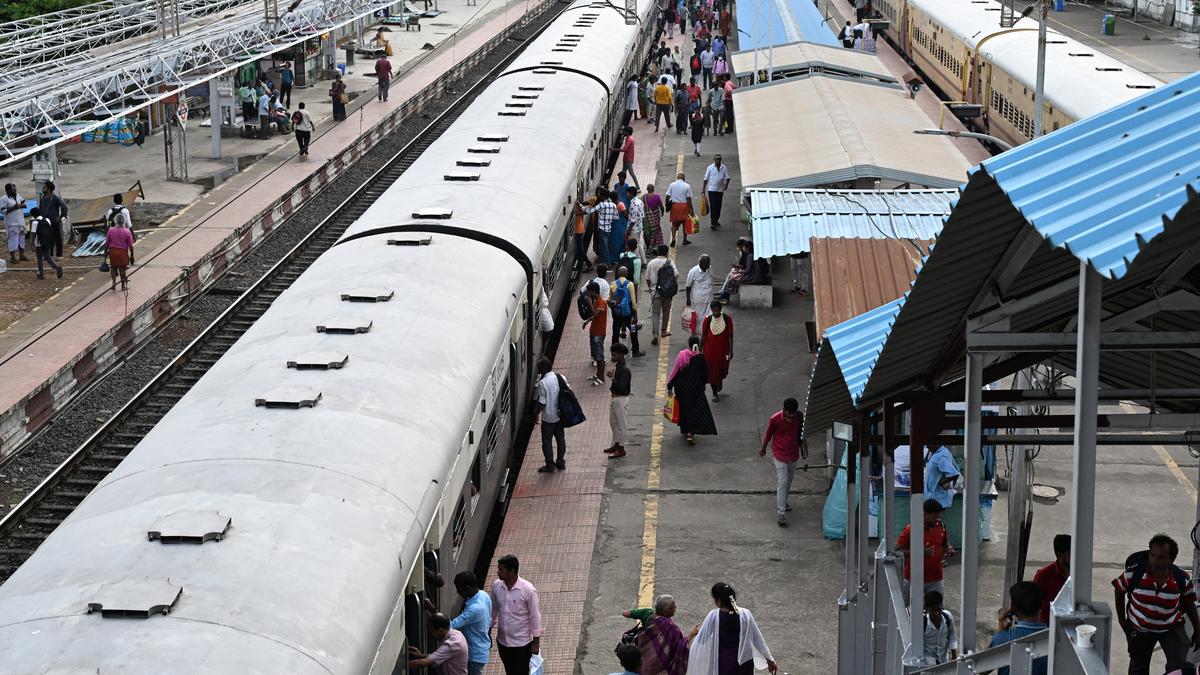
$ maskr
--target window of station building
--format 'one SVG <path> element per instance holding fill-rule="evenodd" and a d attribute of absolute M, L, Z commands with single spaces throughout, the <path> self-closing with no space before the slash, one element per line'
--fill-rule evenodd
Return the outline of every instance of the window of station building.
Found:
<path fill-rule="evenodd" d="M 452 554 L 456 563 L 464 546 L 468 518 L 465 499 L 461 495 L 453 514 L 451 526 L 452 542 Z"/>

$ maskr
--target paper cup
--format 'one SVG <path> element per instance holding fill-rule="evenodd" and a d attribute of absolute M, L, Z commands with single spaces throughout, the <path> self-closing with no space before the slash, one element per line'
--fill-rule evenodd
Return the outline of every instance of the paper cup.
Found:
<path fill-rule="evenodd" d="M 1087 648 L 1093 646 L 1093 637 L 1097 629 L 1093 626 L 1084 624 L 1080 625 L 1076 628 L 1076 645 L 1082 648 Z"/>

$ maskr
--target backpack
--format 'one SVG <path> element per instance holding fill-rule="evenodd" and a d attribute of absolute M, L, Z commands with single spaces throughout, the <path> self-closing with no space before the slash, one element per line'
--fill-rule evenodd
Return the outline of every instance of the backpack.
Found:
<path fill-rule="evenodd" d="M 1148 572 L 1148 558 L 1149 550 L 1141 550 L 1129 555 L 1125 562 L 1125 571 L 1132 574 L 1128 588 L 1130 593 L 1139 586 L 1144 577 Z M 1170 571 L 1182 597 L 1188 581 L 1186 572 L 1174 564 L 1171 564 Z"/>
<path fill-rule="evenodd" d="M 614 316 L 625 317 L 631 316 L 632 312 L 632 301 L 629 287 L 631 283 L 626 279 L 616 279 L 613 284 L 613 296 L 612 311 Z"/>
<path fill-rule="evenodd" d="M 577 310 L 581 319 L 586 321 L 592 318 L 595 314 L 593 306 L 589 297 L 588 297 L 586 285 L 580 292 L 577 297 Z"/>
<path fill-rule="evenodd" d="M 690 62 L 690 67 L 692 71 L 699 71 L 701 68 L 701 63 L 700 59 L 697 55 L 693 55 Z"/>
<path fill-rule="evenodd" d="M 660 267 L 657 273 L 656 286 L 656 295 L 663 298 L 674 297 L 678 291 L 677 275 L 673 264 L 669 261 Z"/>
<path fill-rule="evenodd" d="M 303 119 L 301 114 L 299 110 L 296 110 L 291 116 L 291 121 L 294 126 L 299 125 Z"/>
<path fill-rule="evenodd" d="M 116 226 L 116 219 L 117 217 L 123 209 L 123 207 L 118 205 L 113 205 L 104 216 L 104 220 L 106 227 L 111 227 Z"/>
<path fill-rule="evenodd" d="M 573 427 L 586 421 L 586 417 L 576 396 L 561 375 L 555 373 L 559 385 L 558 408 L 560 424 L 565 428 Z"/>

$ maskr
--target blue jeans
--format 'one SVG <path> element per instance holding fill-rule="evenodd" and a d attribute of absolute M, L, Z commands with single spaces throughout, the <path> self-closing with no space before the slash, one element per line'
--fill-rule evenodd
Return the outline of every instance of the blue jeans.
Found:
<path fill-rule="evenodd" d="M 609 239 L 612 233 L 611 229 L 607 231 L 598 228 L 595 234 L 597 247 L 597 262 L 609 262 L 611 259 L 609 243 Z"/>
<path fill-rule="evenodd" d="M 486 663 L 468 662 L 467 675 L 482 675 L 486 666 Z"/>

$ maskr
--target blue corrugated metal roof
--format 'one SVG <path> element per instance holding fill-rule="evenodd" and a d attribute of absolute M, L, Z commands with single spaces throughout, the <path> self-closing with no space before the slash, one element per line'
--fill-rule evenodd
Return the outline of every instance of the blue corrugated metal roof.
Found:
<path fill-rule="evenodd" d="M 824 337 L 836 356 L 851 399 L 857 403 L 863 393 L 872 370 L 892 328 L 895 318 L 903 306 L 907 295 L 829 328 Z"/>
<path fill-rule="evenodd" d="M 899 190 L 893 191 L 752 189 L 747 191 L 751 206 L 752 229 L 756 255 L 761 258 L 788 255 L 808 251 L 810 238 L 909 239 L 930 240 L 936 237 L 958 194 L 957 190 Z"/>
<path fill-rule="evenodd" d="M 1164 220 L 1172 219 L 1193 193 L 1200 192 L 1200 85 L 1200 72 L 1163 86 L 1143 96 L 983 162 L 975 171 L 983 171 L 994 179 L 1018 211 L 1054 246 L 1062 247 L 1109 278 L 1120 279 L 1144 245 L 1164 230 Z"/>
<path fill-rule="evenodd" d="M 765 48 L 770 45 L 779 45 L 802 40 L 830 46 L 841 47 L 833 31 L 826 25 L 820 12 L 810 0 L 751 0 L 752 4 L 739 4 L 739 32 L 745 33 L 739 42 L 742 48 Z"/>

